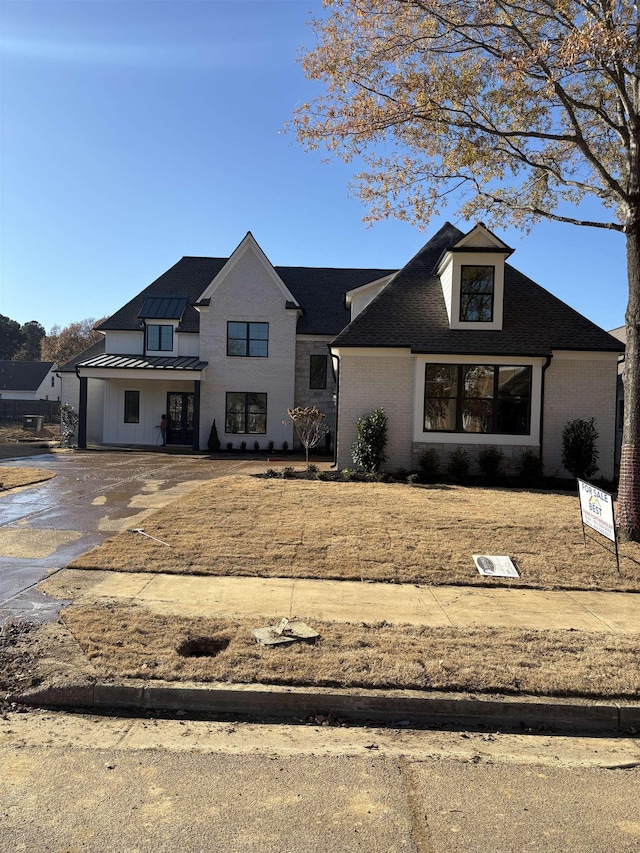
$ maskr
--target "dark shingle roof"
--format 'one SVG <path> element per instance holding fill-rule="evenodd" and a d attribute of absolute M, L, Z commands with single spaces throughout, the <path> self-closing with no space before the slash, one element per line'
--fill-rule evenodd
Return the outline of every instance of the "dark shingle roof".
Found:
<path fill-rule="evenodd" d="M 504 310 L 502 330 L 466 330 L 450 329 L 440 280 L 432 273 L 444 252 L 464 234 L 447 222 L 440 230 L 349 325 L 334 340 L 333 345 L 344 347 L 406 347 L 417 353 L 546 356 L 559 349 L 610 351 L 621 351 L 621 345 L 609 334 L 509 265 L 505 264 Z"/>
<path fill-rule="evenodd" d="M 21 361 L 0 360 L 0 394 L 4 391 L 20 391 L 35 392 L 38 388 L 54 365 L 54 362 Z"/>
<path fill-rule="evenodd" d="M 297 330 L 299 334 L 313 334 L 333 336 L 342 330 L 349 321 L 350 313 L 344 306 L 344 296 L 347 291 L 390 274 L 395 270 L 379 269 L 333 269 L 277 266 L 275 270 L 301 306 L 305 315 L 299 319 Z M 99 326 L 99 331 L 120 330 L 137 330 L 141 328 L 140 310 L 148 297 L 164 295 L 174 297 L 181 296 L 187 298 L 187 306 L 178 328 L 181 332 L 197 332 L 199 328 L 199 314 L 193 306 L 207 287 L 227 262 L 226 258 L 184 257 L 172 267 Z"/>

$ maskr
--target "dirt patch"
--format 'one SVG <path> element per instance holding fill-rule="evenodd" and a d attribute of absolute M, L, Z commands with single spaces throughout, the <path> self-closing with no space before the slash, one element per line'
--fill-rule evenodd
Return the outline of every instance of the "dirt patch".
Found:
<path fill-rule="evenodd" d="M 24 430 L 20 424 L 14 423 L 0 423 L 0 444 L 7 444 L 38 442 L 60 441 L 60 426 L 57 424 L 48 424 L 38 431 L 28 430 Z"/>
<path fill-rule="evenodd" d="M 153 679 L 177 681 L 252 683 L 322 687 L 407 689 L 603 698 L 637 698 L 640 692 L 640 673 L 637 662 L 640 651 L 640 637 L 577 632 L 504 629 L 436 629 L 423 627 L 312 622 L 320 636 L 314 645 L 302 644 L 273 648 L 259 645 L 251 635 L 252 629 L 260 626 L 255 619 L 189 619 L 155 614 L 140 605 L 120 604 L 74 606 L 63 612 L 62 620 L 79 645 L 100 680 Z M 211 653 L 186 655 L 185 647 Z"/>
<path fill-rule="evenodd" d="M 194 489 L 175 503 L 145 518 L 144 531 L 171 546 L 131 533 L 121 533 L 71 563 L 73 568 L 144 572 L 381 581 L 401 583 L 476 585 L 555 589 L 640 590 L 640 546 L 636 543 L 621 544 L 621 574 L 617 574 L 614 556 L 589 540 L 584 544 L 577 495 L 454 486 L 421 487 L 401 484 L 268 480 L 237 476 L 221 478 Z M 473 554 L 508 554 L 517 565 L 521 579 L 508 581 L 480 577 L 471 559 Z"/>

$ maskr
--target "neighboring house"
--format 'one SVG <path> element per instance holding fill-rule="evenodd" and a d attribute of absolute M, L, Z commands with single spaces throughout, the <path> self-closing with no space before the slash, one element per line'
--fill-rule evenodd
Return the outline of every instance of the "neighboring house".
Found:
<path fill-rule="evenodd" d="M 0 365 L 0 398 L 7 400 L 42 400 L 59 401 L 61 390 L 60 381 L 55 371 L 55 366 L 54 362 L 15 361 L 1 360 Z"/>
<path fill-rule="evenodd" d="M 414 468 L 421 450 L 432 446 L 446 459 L 449 452 L 462 445 L 474 456 L 482 446 L 495 445 L 514 458 L 525 448 L 543 451 L 546 474 L 561 473 L 561 431 L 567 421 L 576 417 L 597 417 L 602 476 L 612 474 L 615 425 L 616 362 L 623 345 L 504 262 L 512 250 L 480 224 L 466 235 L 447 223 L 402 270 L 273 267 L 249 232 L 229 259 L 185 257 L 98 327 L 104 336 L 104 352 L 87 352 L 63 369 L 63 400 L 75 398 L 80 415 L 78 444 L 153 446 L 160 443 L 160 415 L 169 415 L 168 443 L 205 450 L 214 418 L 222 447 L 293 445 L 292 427 L 286 422 L 288 407 L 316 404 L 326 414 L 332 437 L 337 434 L 337 462 L 349 466 L 358 417 L 371 409 L 384 408 L 389 420 L 388 468 Z"/>

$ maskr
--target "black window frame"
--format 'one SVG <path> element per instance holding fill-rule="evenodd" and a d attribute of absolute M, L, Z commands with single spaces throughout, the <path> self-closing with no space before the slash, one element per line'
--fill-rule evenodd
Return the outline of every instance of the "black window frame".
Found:
<path fill-rule="evenodd" d="M 225 393 L 225 435 L 265 435 L 267 431 L 267 423 L 268 401 L 266 392 L 244 392 L 234 391 Z M 230 396 L 243 397 L 244 401 L 242 416 L 243 421 L 242 425 L 243 429 L 229 429 L 230 420 L 230 416 L 235 418 L 239 413 L 234 409 L 230 409 Z M 250 412 L 250 398 L 255 398 L 259 397 L 264 398 L 264 412 Z M 263 429 L 249 429 L 252 415 L 262 417 L 263 425 Z"/>
<path fill-rule="evenodd" d="M 262 321 L 227 321 L 227 357 L 254 358 L 267 358 L 269 346 L 269 323 Z M 231 350 L 236 348 L 231 345 L 232 341 L 236 343 L 244 342 L 244 352 L 235 352 Z M 237 334 L 231 335 L 232 327 L 244 327 L 244 335 Z M 266 327 L 266 337 L 262 337 L 256 336 L 257 327 Z M 265 352 L 256 352 L 258 343 L 260 345 L 265 344 Z"/>
<path fill-rule="evenodd" d="M 461 265 L 460 272 L 460 296 L 459 321 L 466 323 L 492 323 L 494 318 L 495 298 L 495 265 L 467 264 L 469 265 Z M 479 291 L 474 291 L 472 287 L 472 282 L 465 282 L 465 270 L 492 270 L 490 292 Z M 488 296 L 490 306 L 489 317 L 485 318 L 473 318 L 468 316 L 473 305 L 475 304 L 475 310 L 479 312 L 481 304 L 486 302 Z"/>
<path fill-rule="evenodd" d="M 327 354 L 310 354 L 309 367 L 309 390 L 325 390 L 327 387 Z M 322 368 L 319 367 L 320 359 L 322 360 Z M 314 360 L 317 366 L 314 369 Z"/>
<path fill-rule="evenodd" d="M 425 365 L 423 415 L 423 431 L 430 433 L 443 433 L 473 435 L 531 435 L 531 421 L 533 374 L 533 365 L 508 363 L 489 364 L 475 363 L 436 363 L 430 362 Z M 447 416 L 453 405 L 455 427 L 451 429 L 447 428 L 427 427 L 429 398 L 427 392 L 430 380 L 430 369 L 442 369 L 448 370 L 455 369 L 455 393 L 431 398 L 447 402 Z M 527 395 L 501 393 L 500 377 L 503 370 L 527 371 Z M 493 371 L 491 394 L 477 394 L 473 396 L 466 393 L 466 380 L 469 371 L 479 369 Z M 509 402 L 524 399 L 526 403 L 525 416 L 526 421 L 520 430 L 503 429 L 501 423 L 509 419 Z M 488 429 L 464 429 L 464 415 L 472 415 L 475 407 L 475 422 L 489 414 L 490 425 Z"/>
<path fill-rule="evenodd" d="M 124 390 L 124 424 L 140 424 L 140 390 Z"/>
<path fill-rule="evenodd" d="M 146 325 L 146 352 L 168 352 L 173 351 L 173 338 L 174 328 L 172 324 L 158 324 L 152 323 Z M 158 347 L 152 346 L 150 342 L 150 331 L 158 329 Z M 165 339 L 167 334 L 168 329 L 169 346 L 166 346 L 167 341 Z"/>

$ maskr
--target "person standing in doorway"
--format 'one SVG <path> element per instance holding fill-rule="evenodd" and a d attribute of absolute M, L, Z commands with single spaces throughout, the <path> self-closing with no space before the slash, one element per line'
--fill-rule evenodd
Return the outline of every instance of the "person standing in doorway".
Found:
<path fill-rule="evenodd" d="M 162 413 L 161 418 L 160 425 L 162 440 L 162 446 L 166 446 L 166 444 L 168 425 L 167 415 Z"/>

